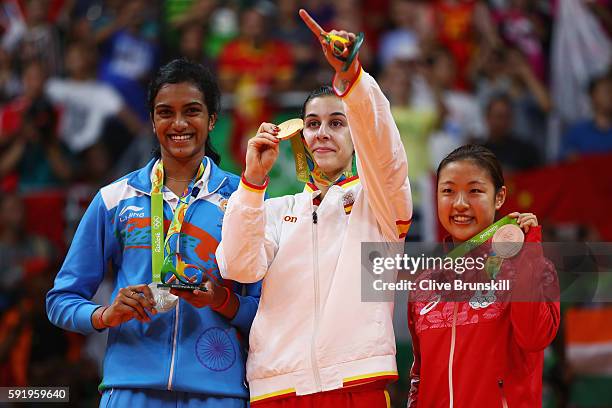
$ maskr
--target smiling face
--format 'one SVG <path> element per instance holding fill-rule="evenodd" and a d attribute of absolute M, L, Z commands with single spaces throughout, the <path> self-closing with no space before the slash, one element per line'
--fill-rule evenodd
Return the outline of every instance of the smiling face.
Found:
<path fill-rule="evenodd" d="M 161 153 L 163 161 L 174 160 L 180 162 L 184 162 L 195 159 L 201 159 L 205 153 L 205 144 L 209 133 L 213 128 L 217 115 L 209 115 L 208 110 L 204 102 L 204 96 L 197 86 L 188 82 L 174 84 L 165 84 L 159 90 L 155 98 L 153 106 L 153 123 L 155 132 L 161 147 Z"/>
<path fill-rule="evenodd" d="M 335 96 L 326 95 L 311 99 L 306 105 L 304 113 L 304 127 L 303 134 L 307 144 L 313 154 L 315 160 L 323 172 L 334 181 L 344 171 L 350 169 L 354 150 L 346 117 L 341 99 Z"/>
<path fill-rule="evenodd" d="M 487 170 L 471 160 L 461 160 L 449 163 L 441 169 L 438 180 L 437 193 L 438 216 L 442 225 L 451 236 L 455 242 L 463 242 L 472 237 L 493 223 L 496 211 L 503 205 L 506 194 L 506 189 L 504 185 L 497 193 L 492 178 Z"/>

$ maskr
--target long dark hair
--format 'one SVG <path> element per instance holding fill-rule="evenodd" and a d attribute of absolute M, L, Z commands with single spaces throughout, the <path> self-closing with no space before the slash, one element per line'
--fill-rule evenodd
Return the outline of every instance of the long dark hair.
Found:
<path fill-rule="evenodd" d="M 456 161 L 469 160 L 483 169 L 489 174 L 495 187 L 495 191 L 498 192 L 504 184 L 504 179 L 501 165 L 494 153 L 484 146 L 472 144 L 467 144 L 456 149 L 446 156 L 440 163 L 437 170 L 437 179 L 439 180 L 440 173 L 443 168 L 449 164 Z"/>
<path fill-rule="evenodd" d="M 172 61 L 161 67 L 149 85 L 148 92 L 148 102 L 151 118 L 153 118 L 154 102 L 157 95 L 162 86 L 168 84 L 189 83 L 195 85 L 201 92 L 210 117 L 219 113 L 220 105 L 220 90 L 216 81 L 212 73 L 206 67 L 183 58 Z M 205 155 L 209 157 L 215 164 L 219 164 L 221 158 L 212 146 L 210 137 L 208 137 L 205 143 Z M 158 145 L 152 153 L 157 158 L 161 157 L 161 151 Z"/>

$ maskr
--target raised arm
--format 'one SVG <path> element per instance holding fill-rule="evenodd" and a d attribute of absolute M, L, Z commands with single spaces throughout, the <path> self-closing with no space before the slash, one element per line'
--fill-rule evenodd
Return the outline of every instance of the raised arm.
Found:
<path fill-rule="evenodd" d="M 275 136 L 278 132 L 277 127 L 269 123 L 262 123 L 256 136 L 249 140 L 246 158 L 246 168 L 238 188 L 229 199 L 223 221 L 222 240 L 216 251 L 216 256 L 221 274 L 224 278 L 246 283 L 256 282 L 263 279 L 277 251 L 277 241 L 272 223 L 268 221 L 264 201 L 265 190 L 268 182 L 268 174 L 279 154 L 279 141 Z"/>
<path fill-rule="evenodd" d="M 342 31 L 331 30 L 328 34 L 310 17 L 306 11 L 300 9 L 300 16 L 320 42 L 326 59 L 335 71 L 333 83 L 334 89 L 338 96 L 342 97 L 357 158 L 357 166 L 360 178 L 364 188 L 367 200 L 377 218 L 379 226 L 385 238 L 390 241 L 402 241 L 406 235 L 412 216 L 412 204 L 410 187 L 408 179 L 408 164 L 404 148 L 401 141 L 399 132 L 391 114 L 389 103 L 374 79 L 362 69 L 357 56 L 348 68 L 343 71 L 344 59 L 349 52 L 339 52 L 337 42 L 328 42 L 327 38 L 342 38 L 346 41 L 345 46 L 349 50 L 356 38 L 355 34 Z"/>

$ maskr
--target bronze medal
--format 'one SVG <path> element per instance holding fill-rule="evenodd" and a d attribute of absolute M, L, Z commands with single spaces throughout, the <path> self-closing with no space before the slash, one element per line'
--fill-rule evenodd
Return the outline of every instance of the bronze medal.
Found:
<path fill-rule="evenodd" d="M 525 238 L 522 229 L 514 224 L 506 224 L 498 229 L 493 236 L 492 241 L 492 247 L 496 255 L 502 258 L 511 258 L 520 252 Z"/>

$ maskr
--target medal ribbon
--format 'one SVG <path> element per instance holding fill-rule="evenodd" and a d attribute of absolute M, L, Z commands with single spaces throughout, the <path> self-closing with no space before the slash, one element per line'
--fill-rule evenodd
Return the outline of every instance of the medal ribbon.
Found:
<path fill-rule="evenodd" d="M 445 256 L 449 258 L 453 259 L 461 257 L 470 252 L 492 238 L 495 232 L 504 225 L 509 224 L 519 225 L 517 219 L 505 216 L 468 240 L 456 247 Z"/>
<path fill-rule="evenodd" d="M 295 161 L 297 180 L 305 183 L 312 182 L 310 183 L 326 186 L 330 186 L 343 180 L 352 177 L 357 174 L 356 162 L 355 155 L 353 155 L 351 170 L 343 172 L 341 176 L 336 180 L 330 179 L 320 168 L 314 159 L 313 155 L 307 145 L 303 135 L 300 134 L 300 137 L 291 137 L 291 143 Z"/>
<path fill-rule="evenodd" d="M 164 240 L 163 219 L 163 199 L 162 194 L 164 175 L 163 162 L 160 160 L 154 168 L 151 193 L 151 239 L 152 267 L 152 283 L 166 283 L 162 273 L 172 272 L 175 277 L 182 283 L 187 284 L 192 284 L 187 277 L 184 271 L 186 267 L 196 267 L 182 261 L 180 253 L 177 254 L 177 263 L 176 268 L 172 263 L 171 257 L 164 258 L 164 253 L 171 254 L 169 242 L 172 235 L 177 234 L 177 246 L 180 239 L 180 233 L 184 219 L 190 200 L 193 188 L 195 184 L 202 176 L 205 170 L 204 161 L 200 164 L 195 177 L 191 181 L 179 199 L 179 203 L 173 214 L 173 218 L 169 227 L 167 235 Z"/>

